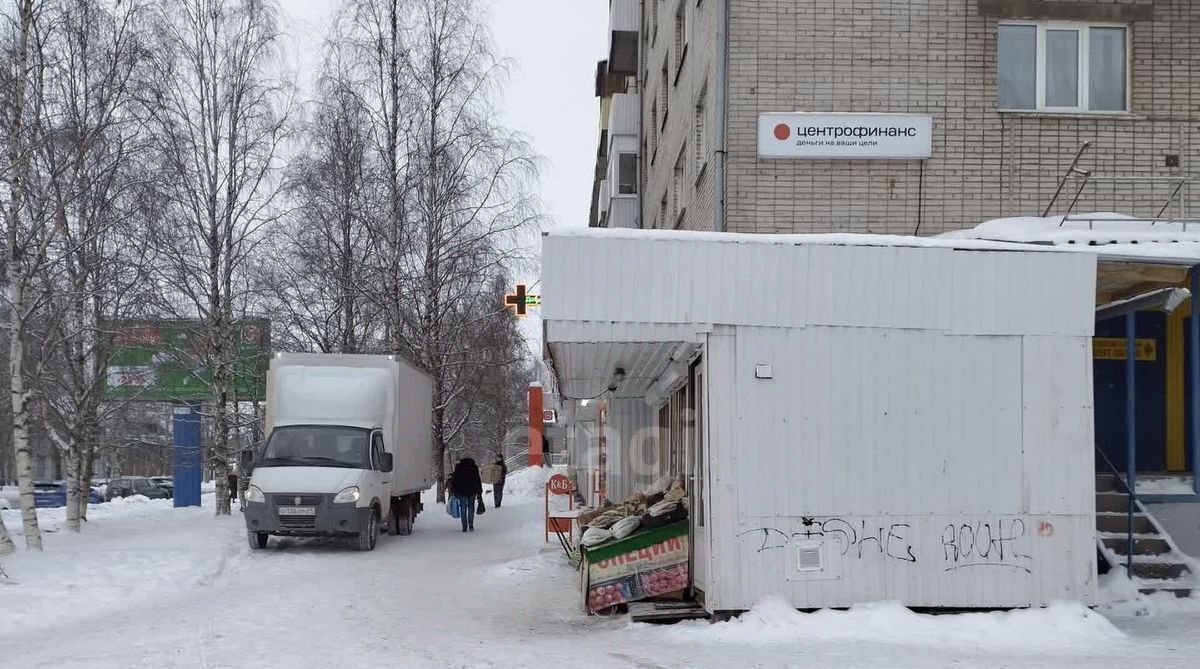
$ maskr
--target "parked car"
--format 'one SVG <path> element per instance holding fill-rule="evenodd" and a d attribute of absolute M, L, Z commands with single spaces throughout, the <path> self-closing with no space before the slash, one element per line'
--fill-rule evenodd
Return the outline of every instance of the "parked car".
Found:
<path fill-rule="evenodd" d="M 67 485 L 65 481 L 43 481 L 34 483 L 34 494 L 35 506 L 43 508 L 66 506 L 67 496 Z M 95 488 L 89 488 L 88 497 L 89 504 L 97 504 L 105 501 L 102 495 Z"/>
<path fill-rule="evenodd" d="M 168 493 L 168 497 L 173 498 L 173 477 L 167 476 L 154 476 L 149 478 L 150 480 Z"/>
<path fill-rule="evenodd" d="M 168 492 L 154 483 L 150 478 L 142 476 L 126 476 L 110 480 L 106 493 L 106 500 L 111 500 L 118 497 L 122 498 L 137 495 L 142 495 L 151 499 L 166 499 L 171 496 Z"/>

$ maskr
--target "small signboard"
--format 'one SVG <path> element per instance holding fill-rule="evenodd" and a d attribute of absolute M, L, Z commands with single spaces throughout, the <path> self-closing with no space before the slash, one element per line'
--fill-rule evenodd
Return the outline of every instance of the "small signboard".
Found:
<path fill-rule="evenodd" d="M 560 537 L 571 532 L 572 519 L 554 516 L 557 512 L 565 510 L 574 510 L 574 499 L 571 495 L 574 487 L 570 478 L 560 473 L 556 473 L 548 479 L 545 488 L 545 503 L 544 507 L 545 521 L 545 540 L 549 541 L 550 533 L 557 533 Z M 564 506 L 562 498 L 566 498 Z"/>
<path fill-rule="evenodd" d="M 878 113 L 825 113 L 794 112 L 790 113 L 763 113 L 758 118 L 758 154 L 760 158 L 828 159 L 926 159 L 932 155 L 932 117 L 927 115 Z"/>
<path fill-rule="evenodd" d="M 1098 360 L 1127 360 L 1127 340 L 1123 338 L 1116 338 L 1094 337 L 1093 342 L 1093 359 Z M 1137 338 L 1135 342 L 1135 360 L 1140 361 L 1157 361 L 1157 341 L 1152 338 Z"/>
<path fill-rule="evenodd" d="M 555 410 L 551 409 L 546 409 L 548 410 L 543 410 L 543 423 L 546 425 L 555 425 L 557 422 L 557 415 Z"/>
<path fill-rule="evenodd" d="M 558 495 L 567 495 L 571 493 L 573 487 L 569 478 L 562 474 L 555 474 L 549 478 L 547 485 L 547 489 L 551 494 Z"/>
<path fill-rule="evenodd" d="M 541 305 L 541 296 L 527 293 L 527 288 L 526 284 L 516 284 L 515 292 L 506 294 L 504 301 L 505 307 L 513 309 L 514 314 L 519 318 L 525 317 L 528 312 L 528 307 Z"/>

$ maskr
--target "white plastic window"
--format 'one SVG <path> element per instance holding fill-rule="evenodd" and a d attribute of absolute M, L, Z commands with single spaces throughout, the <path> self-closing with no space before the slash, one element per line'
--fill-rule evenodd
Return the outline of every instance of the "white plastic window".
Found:
<path fill-rule="evenodd" d="M 1084 112 L 1128 112 L 1128 27 L 1051 22 L 1045 23 L 1016 22 L 1000 24 L 997 38 L 997 62 L 998 74 L 997 103 L 1000 110 L 1013 111 Z"/>

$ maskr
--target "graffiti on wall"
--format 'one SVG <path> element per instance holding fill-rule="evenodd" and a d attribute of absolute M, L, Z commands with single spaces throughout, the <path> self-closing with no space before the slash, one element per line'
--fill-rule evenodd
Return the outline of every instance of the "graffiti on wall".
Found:
<path fill-rule="evenodd" d="M 881 559 L 916 564 L 920 561 L 938 560 L 944 571 L 990 567 L 1006 568 L 1032 573 L 1028 534 L 1025 521 L 1016 517 L 947 524 L 940 535 L 919 543 L 910 523 L 881 523 L 858 519 L 801 517 L 801 531 L 786 532 L 775 527 L 760 527 L 738 533 L 738 539 L 758 553 L 784 549 L 796 542 L 823 539 L 836 541 L 841 556 L 854 560 Z"/>
<path fill-rule="evenodd" d="M 975 567 L 997 567 L 1014 569 L 1032 573 L 1030 567 L 1032 559 L 1028 552 L 1028 540 L 1025 521 L 1021 518 L 997 519 L 974 523 L 948 524 L 944 530 L 941 539 L 945 571 Z"/>

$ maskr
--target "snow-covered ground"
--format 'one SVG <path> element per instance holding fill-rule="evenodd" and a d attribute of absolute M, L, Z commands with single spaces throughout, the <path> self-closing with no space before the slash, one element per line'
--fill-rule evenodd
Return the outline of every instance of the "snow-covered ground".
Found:
<path fill-rule="evenodd" d="M 468 535 L 429 498 L 412 537 L 384 537 L 375 553 L 358 553 L 341 541 L 274 539 L 270 551 L 250 552 L 240 518 L 212 518 L 210 495 L 204 509 L 172 509 L 169 502 L 138 501 L 96 506 L 83 533 L 49 532 L 43 555 L 23 552 L 0 561 L 13 583 L 0 585 L 0 656 L 5 666 L 28 668 L 74 666 L 100 669 L 152 663 L 156 667 L 499 667 L 562 666 L 599 667 L 771 667 L 882 666 L 1081 667 L 1124 662 L 1157 668 L 1200 666 L 1200 601 L 1153 600 L 1102 608 L 1098 613 L 1068 603 L 1037 611 L 937 616 L 917 615 L 891 602 L 866 605 L 851 610 L 800 614 L 771 598 L 733 622 L 656 626 L 631 624 L 626 617 L 589 617 L 581 612 L 577 577 L 558 550 L 543 543 L 539 472 L 521 472 L 511 477 L 503 509 L 490 508 Z M 6 511 L 5 520 L 14 529 L 16 514 Z M 41 510 L 51 525 L 54 510 Z"/>

